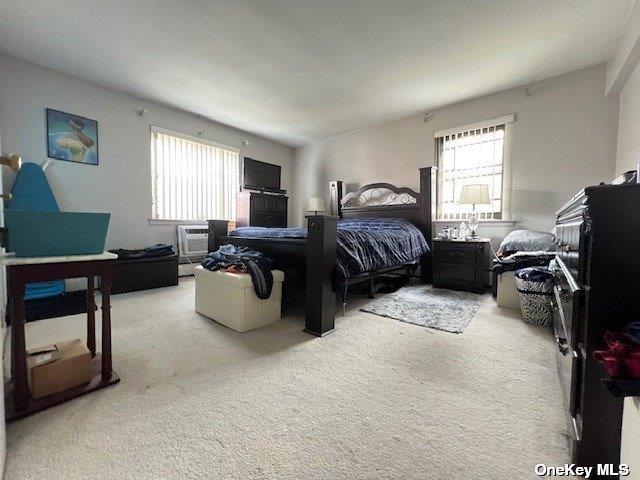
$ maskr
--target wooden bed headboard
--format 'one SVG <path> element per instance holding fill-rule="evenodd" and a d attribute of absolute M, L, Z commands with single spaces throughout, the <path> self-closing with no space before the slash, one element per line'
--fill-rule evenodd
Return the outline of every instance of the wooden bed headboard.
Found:
<path fill-rule="evenodd" d="M 365 185 L 353 192 L 343 195 L 343 181 L 329 181 L 330 191 L 330 213 L 341 218 L 372 217 L 403 218 L 414 224 L 424 235 L 430 247 L 431 245 L 435 199 L 435 167 L 422 167 L 420 171 L 420 192 L 407 187 L 398 187 L 388 183 L 376 183 Z"/>

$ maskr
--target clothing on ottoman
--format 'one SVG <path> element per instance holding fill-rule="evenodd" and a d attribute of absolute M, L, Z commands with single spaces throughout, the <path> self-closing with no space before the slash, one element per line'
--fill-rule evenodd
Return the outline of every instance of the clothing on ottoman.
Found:
<path fill-rule="evenodd" d="M 200 263 L 203 267 L 209 270 L 214 271 L 228 268 L 232 266 L 237 266 L 243 268 L 250 274 L 256 295 L 261 299 L 267 299 L 270 297 L 273 284 L 273 278 L 272 273 L 273 261 L 259 252 L 247 247 L 237 247 L 230 244 L 221 246 L 216 252 L 212 252 Z"/>

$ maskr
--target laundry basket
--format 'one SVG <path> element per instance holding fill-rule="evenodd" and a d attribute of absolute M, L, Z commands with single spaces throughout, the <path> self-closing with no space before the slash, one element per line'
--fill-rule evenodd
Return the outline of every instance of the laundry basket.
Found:
<path fill-rule="evenodd" d="M 531 267 L 522 269 L 516 271 L 515 275 L 515 279 L 523 320 L 527 323 L 544 326 L 550 326 L 553 321 L 553 307 L 551 299 L 553 295 L 554 275 L 546 269 L 541 267 Z"/>

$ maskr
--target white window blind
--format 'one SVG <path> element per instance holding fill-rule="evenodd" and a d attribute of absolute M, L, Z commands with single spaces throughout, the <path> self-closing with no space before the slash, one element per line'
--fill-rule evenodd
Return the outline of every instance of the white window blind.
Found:
<path fill-rule="evenodd" d="M 436 220 L 467 221 L 472 213 L 472 205 L 464 205 L 459 203 L 462 186 L 470 184 L 488 184 L 491 205 L 475 205 L 480 220 L 499 220 L 508 219 L 510 209 L 508 204 L 509 196 L 506 188 L 508 184 L 505 165 L 506 161 L 508 123 L 495 125 L 488 121 L 486 126 L 478 124 L 461 127 L 457 132 L 453 129 L 442 132 L 442 136 L 436 138 L 438 186 L 437 191 Z"/>
<path fill-rule="evenodd" d="M 239 153 L 236 149 L 221 146 L 155 128 L 151 130 L 151 160 L 153 203 L 153 219 L 162 220 L 185 220 L 236 219 L 236 195 L 239 189 Z"/>

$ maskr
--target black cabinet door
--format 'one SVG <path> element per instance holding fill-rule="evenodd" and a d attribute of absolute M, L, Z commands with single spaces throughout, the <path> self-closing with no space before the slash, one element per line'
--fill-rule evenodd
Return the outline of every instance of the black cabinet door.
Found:
<path fill-rule="evenodd" d="M 287 199 L 285 198 L 276 198 L 274 202 L 274 212 L 277 213 L 286 215 L 287 211 Z"/>
<path fill-rule="evenodd" d="M 274 224 L 273 226 L 277 228 L 286 228 L 287 226 L 287 219 L 286 215 L 279 214 L 275 214 L 273 215 L 274 219 Z"/>
<path fill-rule="evenodd" d="M 286 228 L 287 224 L 286 216 L 276 214 L 272 213 L 255 213 L 251 215 L 251 226 L 259 226 L 273 228 Z"/>
<path fill-rule="evenodd" d="M 238 225 L 243 225 L 258 226 L 276 228 L 287 228 L 287 204 L 288 198 L 285 196 L 279 196 L 260 193 L 256 192 L 252 192 L 250 196 L 248 218 L 241 217 L 240 212 L 237 219 Z"/>
<path fill-rule="evenodd" d="M 275 200 L 273 197 L 269 196 L 268 196 L 266 197 L 265 198 L 266 208 L 266 212 L 270 212 L 268 213 L 274 212 L 275 204 Z"/>
<path fill-rule="evenodd" d="M 252 212 L 267 212 L 267 199 L 262 195 L 255 195 L 251 194 L 251 208 Z"/>

